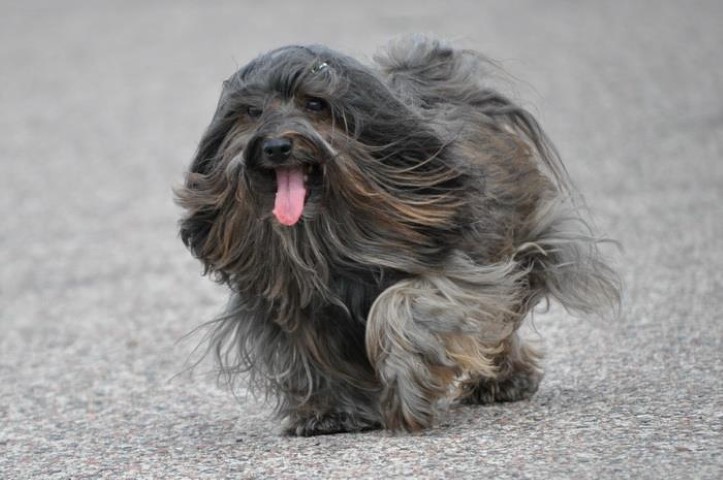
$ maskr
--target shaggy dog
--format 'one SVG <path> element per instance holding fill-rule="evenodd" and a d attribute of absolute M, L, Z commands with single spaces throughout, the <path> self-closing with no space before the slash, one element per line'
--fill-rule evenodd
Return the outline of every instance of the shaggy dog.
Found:
<path fill-rule="evenodd" d="M 201 141 L 177 200 L 186 211 L 180 225 L 182 240 L 216 280 L 229 286 L 232 292 L 227 311 L 212 324 L 211 347 L 229 378 L 246 371 L 249 381 L 274 399 L 288 434 L 313 435 L 381 428 L 412 431 L 431 425 L 441 405 L 452 399 L 474 404 L 527 399 L 537 390 L 541 377 L 538 354 L 521 340 L 516 330 L 538 302 L 553 299 L 574 312 L 590 313 L 617 302 L 618 288 L 615 274 L 599 259 L 598 241 L 576 208 L 565 168 L 533 116 L 488 86 L 490 63 L 476 52 L 454 49 L 432 39 L 410 38 L 392 43 L 371 67 L 323 46 L 287 46 L 259 56 L 226 80 L 216 112 Z"/>

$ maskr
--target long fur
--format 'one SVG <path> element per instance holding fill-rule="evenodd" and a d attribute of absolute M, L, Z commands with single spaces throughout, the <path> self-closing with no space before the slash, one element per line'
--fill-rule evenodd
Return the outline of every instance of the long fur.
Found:
<path fill-rule="evenodd" d="M 214 323 L 210 345 L 229 379 L 247 371 L 252 384 L 273 398 L 290 434 L 307 435 L 379 428 L 414 430 L 430 425 L 449 396 L 471 403 L 517 400 L 534 394 L 540 379 L 539 356 L 519 339 L 516 332 L 526 315 L 542 300 L 556 300 L 572 312 L 592 313 L 618 303 L 618 278 L 600 258 L 597 239 L 573 200 L 573 189 L 557 153 L 533 117 L 487 85 L 492 65 L 476 52 L 453 49 L 437 41 L 415 37 L 392 43 L 371 67 L 322 46 L 289 46 L 261 55 L 226 80 L 215 115 L 201 141 L 183 187 L 176 194 L 186 214 L 181 222 L 181 239 L 217 281 L 229 285 L 233 293 L 227 312 Z M 259 150 L 264 138 L 290 138 L 295 148 L 289 162 L 309 169 L 308 194 L 301 221 L 290 227 L 279 224 L 272 215 L 275 188 L 273 167 Z M 307 98 L 323 101 L 324 112 L 309 112 L 303 105 Z"/>

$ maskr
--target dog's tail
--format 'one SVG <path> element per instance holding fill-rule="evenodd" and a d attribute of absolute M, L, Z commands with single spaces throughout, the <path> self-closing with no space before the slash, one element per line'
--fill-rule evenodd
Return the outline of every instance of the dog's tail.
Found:
<path fill-rule="evenodd" d="M 528 307 L 532 307 L 542 299 L 554 299 L 570 312 L 587 314 L 618 315 L 621 301 L 621 281 L 616 271 L 610 267 L 601 250 L 604 243 L 619 248 L 617 242 L 596 236 L 590 224 L 580 215 L 579 209 L 566 199 L 559 197 L 541 205 L 527 224 L 522 236 L 525 240 L 516 250 L 514 258 L 520 267 L 526 270 L 530 294 L 525 300 Z"/>
<path fill-rule="evenodd" d="M 400 37 L 389 43 L 383 51 L 375 56 L 375 60 L 391 89 L 422 114 L 447 114 L 451 105 L 479 113 L 491 123 L 509 131 L 513 131 L 531 147 L 562 192 L 572 194 L 575 190 L 572 185 L 568 173 L 555 148 L 532 115 L 499 92 L 499 85 L 504 73 L 500 67 L 480 53 L 472 50 L 454 48 L 438 40 L 419 35 Z"/>

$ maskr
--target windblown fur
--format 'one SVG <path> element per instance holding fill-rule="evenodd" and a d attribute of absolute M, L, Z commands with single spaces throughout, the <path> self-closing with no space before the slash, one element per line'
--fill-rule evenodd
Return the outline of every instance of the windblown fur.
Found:
<path fill-rule="evenodd" d="M 469 403 L 522 400 L 534 394 L 540 381 L 539 355 L 520 340 L 516 331 L 530 310 L 542 300 L 555 300 L 573 312 L 592 313 L 617 302 L 618 290 L 615 274 L 600 260 L 596 238 L 574 204 L 566 170 L 542 130 L 530 114 L 487 86 L 490 64 L 477 53 L 453 49 L 434 40 L 410 38 L 391 44 L 371 67 L 322 46 L 287 46 L 260 56 L 226 80 L 216 113 L 202 139 L 177 200 L 186 211 L 181 223 L 181 239 L 215 279 L 230 286 L 233 294 L 226 313 L 212 324 L 211 345 L 227 378 L 246 372 L 252 383 L 274 399 L 289 434 L 308 435 L 379 428 L 415 430 L 431 425 L 440 406 L 451 397 Z"/>

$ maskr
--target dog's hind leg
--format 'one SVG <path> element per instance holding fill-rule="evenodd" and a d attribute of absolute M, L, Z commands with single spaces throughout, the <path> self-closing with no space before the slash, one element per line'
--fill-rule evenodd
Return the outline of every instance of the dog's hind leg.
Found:
<path fill-rule="evenodd" d="M 486 266 L 479 266 L 460 254 L 455 257 L 440 274 L 422 275 L 403 280 L 391 286 L 378 297 L 369 314 L 366 337 L 368 355 L 383 386 L 380 404 L 386 427 L 393 430 L 418 430 L 433 423 L 440 400 L 449 397 L 462 374 L 494 380 L 500 372 L 499 358 L 510 344 L 510 340 L 525 314 L 521 309 L 525 274 L 514 261 Z"/>

